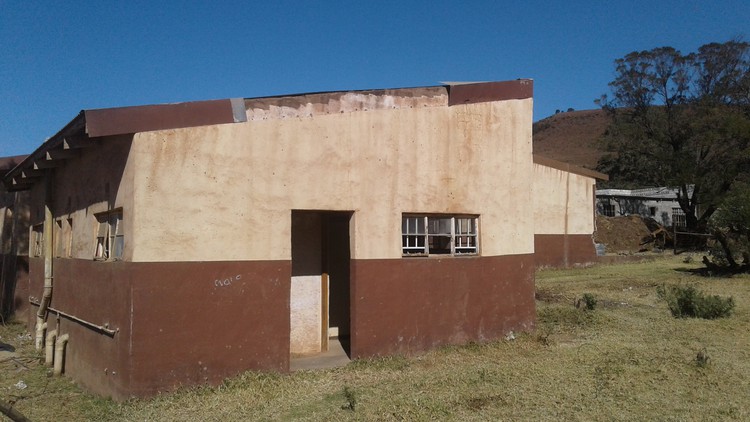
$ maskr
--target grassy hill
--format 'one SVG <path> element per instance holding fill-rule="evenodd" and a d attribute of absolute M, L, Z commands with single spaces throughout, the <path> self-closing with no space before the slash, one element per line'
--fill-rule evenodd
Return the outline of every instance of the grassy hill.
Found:
<path fill-rule="evenodd" d="M 561 112 L 536 122 L 533 126 L 533 152 L 537 154 L 560 161 L 595 170 L 599 158 L 606 153 L 597 141 L 604 133 L 610 123 L 610 119 L 602 109 L 577 111 Z"/>

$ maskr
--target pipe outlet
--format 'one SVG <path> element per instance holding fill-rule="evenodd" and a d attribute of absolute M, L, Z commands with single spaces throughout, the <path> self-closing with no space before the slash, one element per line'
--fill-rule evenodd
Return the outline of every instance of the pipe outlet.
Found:
<path fill-rule="evenodd" d="M 61 375 L 63 371 L 64 358 L 66 345 L 69 339 L 69 334 L 65 334 L 58 337 L 56 342 L 54 358 L 54 369 L 53 371 L 54 375 Z"/>
<path fill-rule="evenodd" d="M 57 334 L 57 330 L 51 330 L 47 332 L 46 339 L 46 343 L 45 366 L 53 366 L 54 349 L 55 349 Z"/>

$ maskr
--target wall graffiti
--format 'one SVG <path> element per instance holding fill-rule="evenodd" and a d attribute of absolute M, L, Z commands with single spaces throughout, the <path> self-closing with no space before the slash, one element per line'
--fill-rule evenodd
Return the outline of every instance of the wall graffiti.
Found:
<path fill-rule="evenodd" d="M 237 273 L 237 275 L 231 277 L 220 279 L 216 279 L 214 282 L 215 287 L 226 287 L 231 286 L 232 282 L 237 281 L 241 279 L 241 275 Z"/>

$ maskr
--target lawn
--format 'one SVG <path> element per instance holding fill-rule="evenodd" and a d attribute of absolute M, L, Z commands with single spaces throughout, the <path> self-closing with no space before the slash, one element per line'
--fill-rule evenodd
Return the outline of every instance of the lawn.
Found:
<path fill-rule="evenodd" d="M 676 256 L 645 263 L 612 265 L 570 270 L 544 270 L 537 273 L 537 331 L 529 334 L 518 333 L 490 343 L 447 347 L 414 357 L 393 357 L 356 361 L 346 367 L 323 371 L 302 371 L 289 375 L 246 373 L 217 387 L 201 387 L 148 399 L 120 403 L 94 397 L 78 389 L 68 378 L 49 377 L 21 326 L 11 323 L 0 329 L 0 341 L 17 347 L 18 357 L 0 362 L 0 398 L 15 401 L 15 407 L 32 420 L 217 420 L 567 420 L 750 420 L 750 277 L 704 278 L 686 271 L 701 265 Z M 707 293 L 734 297 L 736 306 L 731 317 L 713 320 L 675 319 L 655 293 L 659 285 L 692 285 Z M 577 309 L 573 303 L 585 293 L 591 293 L 597 302 L 594 310 Z M 16 385 L 21 379 L 27 387 L 20 390 Z"/>

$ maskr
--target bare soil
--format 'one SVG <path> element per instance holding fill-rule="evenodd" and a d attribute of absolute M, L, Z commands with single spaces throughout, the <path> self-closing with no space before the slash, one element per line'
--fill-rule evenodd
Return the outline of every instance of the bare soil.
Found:
<path fill-rule="evenodd" d="M 640 216 L 635 215 L 627 216 L 609 217 L 598 215 L 596 217 L 596 229 L 594 233 L 594 239 L 596 243 L 600 243 L 606 245 L 606 253 L 628 254 L 651 251 L 656 247 L 664 247 L 670 245 L 670 240 L 667 233 L 666 243 L 663 232 L 659 238 L 652 237 L 651 233 L 656 232 L 661 226 L 652 219 L 646 219 Z"/>

